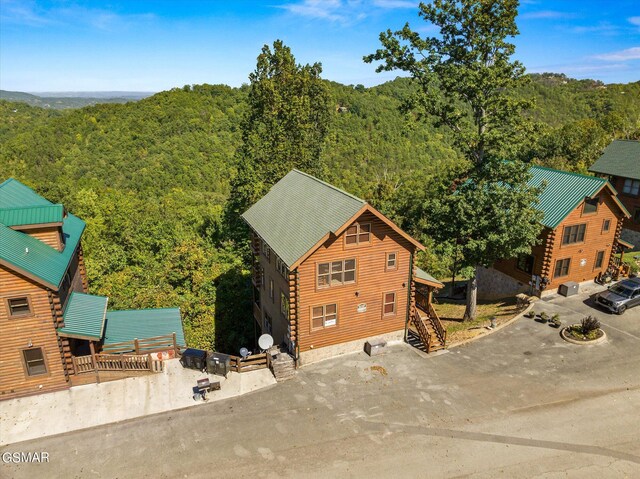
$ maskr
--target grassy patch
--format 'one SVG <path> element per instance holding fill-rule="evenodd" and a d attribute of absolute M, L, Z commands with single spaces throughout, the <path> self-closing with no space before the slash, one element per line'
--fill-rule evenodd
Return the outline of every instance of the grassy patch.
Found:
<path fill-rule="evenodd" d="M 519 311 L 516 306 L 516 298 L 506 298 L 499 300 L 478 302 L 478 314 L 476 320 L 467 322 L 463 322 L 463 317 L 466 306 L 465 302 L 440 299 L 434 306 L 438 315 L 447 331 L 447 340 L 449 344 L 453 344 L 474 337 L 487 331 L 485 327 L 489 326 L 491 318 L 495 316 L 497 325 L 503 324 L 517 315 Z"/>

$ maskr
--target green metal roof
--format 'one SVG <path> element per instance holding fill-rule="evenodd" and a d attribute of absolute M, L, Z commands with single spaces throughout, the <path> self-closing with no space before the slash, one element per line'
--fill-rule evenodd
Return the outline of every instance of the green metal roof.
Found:
<path fill-rule="evenodd" d="M 367 202 L 298 170 L 292 170 L 271 188 L 268 193 L 245 212 L 242 217 L 289 267 L 302 257 L 328 233 L 337 231 L 364 206 Z"/>
<path fill-rule="evenodd" d="M 533 166 L 529 170 L 532 176 L 528 183 L 532 186 L 538 187 L 545 181 L 546 186 L 539 198 L 536 208 L 545 213 L 541 224 L 554 230 L 585 198 L 594 196 L 607 183 L 606 179 L 537 166 Z"/>
<path fill-rule="evenodd" d="M 91 295 L 77 292 L 72 292 L 69 298 L 63 315 L 65 326 L 57 330 L 61 336 L 69 335 L 73 337 L 93 338 L 99 341 L 103 336 L 107 305 L 108 301 L 107 297 Z"/>
<path fill-rule="evenodd" d="M 158 309 L 127 310 L 113 311 L 107 311 L 107 315 L 106 326 L 104 336 L 104 344 L 111 344 L 121 342 L 160 336 L 176 333 L 176 341 L 179 346 L 185 346 L 186 344 L 183 331 L 179 308 L 162 308 Z"/>
<path fill-rule="evenodd" d="M 58 289 L 80 240 L 86 225 L 83 221 L 74 215 L 69 214 L 62 219 L 62 232 L 65 246 L 61 253 L 56 249 L 25 233 L 13 230 L 4 224 L 0 224 L 0 261 L 22 273 L 40 280 L 53 289 Z M 62 205 L 55 205 L 38 195 L 32 190 L 15 179 L 10 179 L 0 184 L 0 208 L 18 210 L 36 210 L 38 206 L 48 211 L 47 215 L 50 219 L 53 212 L 59 212 Z M 34 217 L 39 214 L 32 211 L 23 215 Z M 24 213 L 17 212 L 17 217 Z"/>
<path fill-rule="evenodd" d="M 10 178 L 0 184 L 0 208 L 9 208 L 31 206 L 47 206 L 53 204 L 36 193 L 30 188 L 21 183 L 17 180 L 13 178 Z"/>
<path fill-rule="evenodd" d="M 416 279 L 426 281 L 444 286 L 442 282 L 439 281 L 429 274 L 423 270 L 418 267 L 416 267 Z"/>
<path fill-rule="evenodd" d="M 0 223 L 9 227 L 57 223 L 62 224 L 64 211 L 62 204 L 51 204 L 49 205 L 5 208 L 0 208 Z"/>
<path fill-rule="evenodd" d="M 595 173 L 640 180 L 640 141 L 626 140 L 614 140 L 610 145 L 606 147 L 602 155 L 589 169 L 591 171 Z"/>

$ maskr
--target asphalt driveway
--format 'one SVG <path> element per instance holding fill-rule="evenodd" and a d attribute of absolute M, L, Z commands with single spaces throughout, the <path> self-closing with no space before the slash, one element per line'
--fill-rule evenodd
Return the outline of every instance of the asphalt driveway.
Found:
<path fill-rule="evenodd" d="M 362 353 L 327 361 L 303 369 L 294 380 L 231 400 L 4 447 L 0 452 L 47 451 L 50 459 L 46 464 L 1 464 L 1 477 L 32 477 L 34 473 L 56 477 L 271 477 L 634 477 L 640 468 L 640 307 L 617 317 L 592 308 L 588 297 L 554 298 L 535 304 L 536 311 L 558 312 L 566 325 L 594 312 L 609 336 L 605 343 L 582 347 L 564 342 L 556 329 L 525 318 L 465 346 L 425 358 L 406 345 L 395 346 L 385 355 L 371 358 Z"/>

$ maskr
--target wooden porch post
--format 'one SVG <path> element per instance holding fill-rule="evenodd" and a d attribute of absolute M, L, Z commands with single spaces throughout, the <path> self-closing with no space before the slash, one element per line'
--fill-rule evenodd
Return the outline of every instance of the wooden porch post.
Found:
<path fill-rule="evenodd" d="M 92 364 L 95 372 L 97 384 L 98 383 L 99 385 L 100 381 L 99 374 L 97 366 L 97 362 L 95 350 L 94 341 L 89 341 L 90 351 L 91 352 Z"/>

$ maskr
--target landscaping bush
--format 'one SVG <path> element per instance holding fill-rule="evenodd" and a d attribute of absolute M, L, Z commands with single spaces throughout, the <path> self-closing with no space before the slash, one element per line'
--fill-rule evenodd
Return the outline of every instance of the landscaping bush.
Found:
<path fill-rule="evenodd" d="M 600 323 L 595 317 L 591 316 L 587 316 L 581 320 L 581 331 L 584 336 L 590 336 L 590 333 L 597 331 L 600 327 Z"/>
<path fill-rule="evenodd" d="M 534 318 L 536 315 L 535 311 L 533 310 L 531 310 L 525 314 L 525 317 L 530 318 Z"/>

